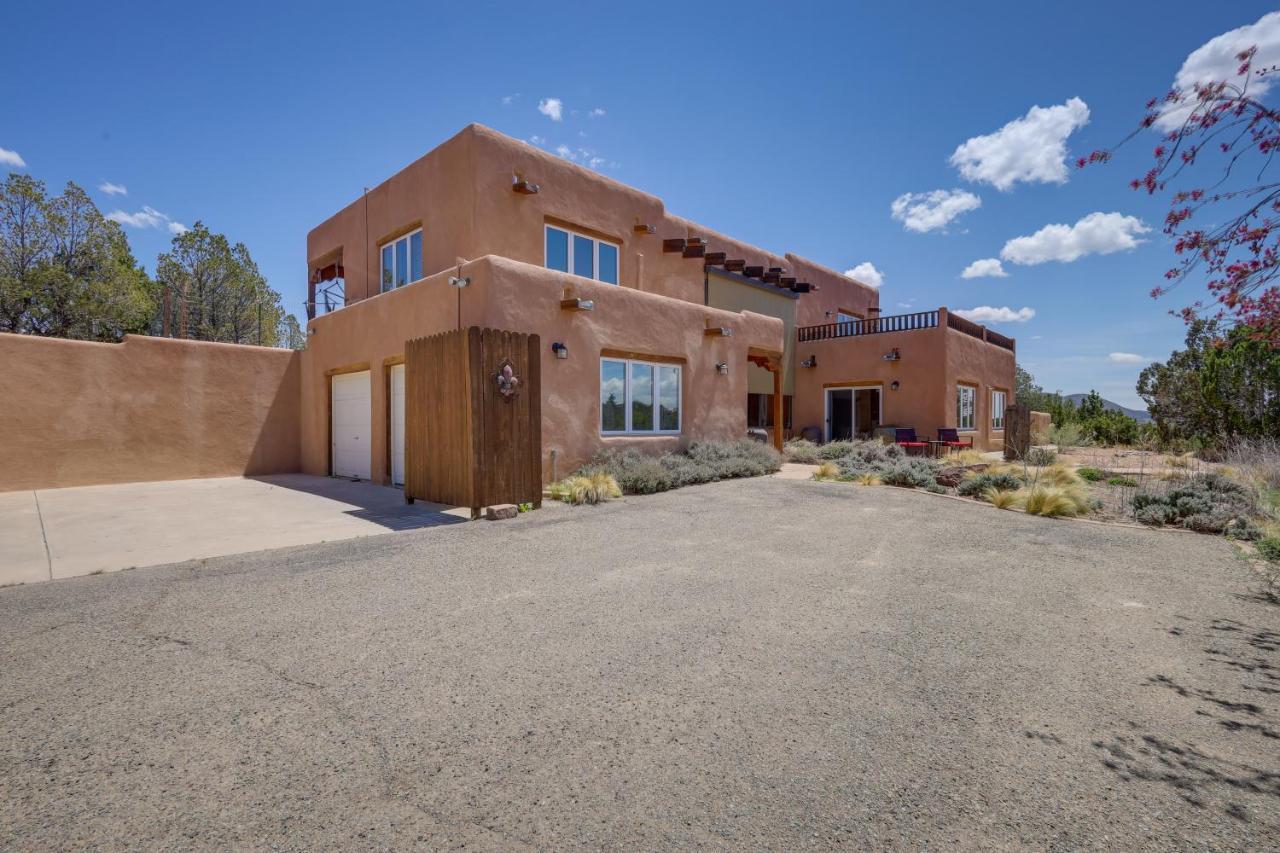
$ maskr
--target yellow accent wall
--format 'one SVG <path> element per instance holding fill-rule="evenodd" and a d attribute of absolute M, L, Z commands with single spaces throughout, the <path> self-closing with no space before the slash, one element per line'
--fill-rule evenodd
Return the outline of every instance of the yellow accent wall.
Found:
<path fill-rule="evenodd" d="M 783 394 L 793 394 L 794 380 L 794 359 L 797 299 L 750 284 L 712 270 L 708 272 L 708 306 L 734 312 L 748 311 L 781 319 L 784 325 Z M 755 365 L 748 365 L 748 393 L 773 394 L 773 376 L 766 370 Z"/>

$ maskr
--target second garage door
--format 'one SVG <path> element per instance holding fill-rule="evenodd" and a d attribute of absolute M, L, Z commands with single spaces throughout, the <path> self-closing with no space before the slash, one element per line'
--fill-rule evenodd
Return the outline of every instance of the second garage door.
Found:
<path fill-rule="evenodd" d="M 332 435 L 331 456 L 332 472 L 334 476 L 371 479 L 371 396 L 370 371 L 334 375 L 331 380 Z"/>

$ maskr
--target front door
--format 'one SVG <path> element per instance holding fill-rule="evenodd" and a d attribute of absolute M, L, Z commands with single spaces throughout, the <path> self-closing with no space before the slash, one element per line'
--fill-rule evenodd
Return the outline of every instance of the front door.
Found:
<path fill-rule="evenodd" d="M 827 389 L 827 414 L 826 421 L 827 433 L 826 437 L 828 441 L 853 439 L 854 431 L 854 394 L 853 389 L 847 388 Z"/>

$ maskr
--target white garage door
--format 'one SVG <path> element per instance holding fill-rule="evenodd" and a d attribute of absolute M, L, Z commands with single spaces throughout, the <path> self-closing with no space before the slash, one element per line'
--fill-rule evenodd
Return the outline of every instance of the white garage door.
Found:
<path fill-rule="evenodd" d="M 393 485 L 403 486 L 404 482 L 405 444 L 405 364 L 392 365 L 390 370 L 391 410 L 391 473 Z"/>
<path fill-rule="evenodd" d="M 332 468 L 334 476 L 371 479 L 371 394 L 370 371 L 334 375 L 331 380 L 332 422 Z"/>

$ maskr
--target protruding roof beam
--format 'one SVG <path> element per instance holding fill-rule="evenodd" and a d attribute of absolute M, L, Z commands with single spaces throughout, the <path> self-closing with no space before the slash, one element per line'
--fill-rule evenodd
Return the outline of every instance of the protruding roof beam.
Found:
<path fill-rule="evenodd" d="M 686 246 L 686 241 L 682 238 L 665 238 L 663 241 L 663 252 L 668 253 L 683 252 Z"/>

